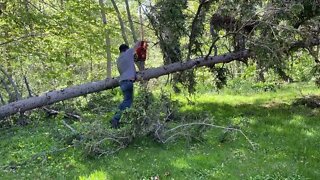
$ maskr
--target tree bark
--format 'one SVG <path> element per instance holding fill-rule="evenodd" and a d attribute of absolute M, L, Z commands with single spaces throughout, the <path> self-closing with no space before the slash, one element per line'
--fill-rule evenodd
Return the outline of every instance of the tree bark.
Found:
<path fill-rule="evenodd" d="M 132 19 L 131 13 L 130 12 L 130 8 L 128 0 L 125 0 L 126 5 L 126 9 L 129 23 L 132 35 L 134 42 L 135 42 L 139 41 L 137 40 L 137 36 L 135 31 L 134 26 Z"/>
<path fill-rule="evenodd" d="M 24 75 L 23 77 L 28 93 L 29 97 L 32 97 L 32 92 L 28 81 L 26 75 Z"/>
<path fill-rule="evenodd" d="M 11 75 L 10 76 L 8 72 L 7 74 L 7 72 L 4 68 L 0 66 L 0 70 L 7 78 L 10 83 L 14 89 L 15 93 L 16 97 L 15 95 L 16 100 L 20 100 L 21 99 L 21 95 L 16 84 L 13 79 Z"/>
<path fill-rule="evenodd" d="M 107 78 L 111 78 L 111 74 L 112 70 L 111 63 L 112 60 L 111 53 L 110 30 L 105 27 L 105 38 L 106 47 L 107 61 Z M 104 4 L 103 0 L 99 0 L 99 5 L 100 5 L 102 21 L 104 25 L 105 26 L 107 25 L 107 21 L 104 8 Z"/>
<path fill-rule="evenodd" d="M 139 15 L 140 27 L 140 31 L 141 37 L 140 35 L 141 40 L 144 40 L 144 33 L 143 24 L 142 9 L 142 5 L 140 5 L 139 8 Z"/>
<path fill-rule="evenodd" d="M 258 77 L 257 75 L 257 81 L 260 82 L 265 82 L 264 71 L 263 67 L 260 61 L 261 60 L 257 60 L 256 68 L 258 72 L 257 71 L 258 75 L 257 73 Z"/>
<path fill-rule="evenodd" d="M 41 95 L 37 97 L 33 97 L 26 99 L 14 102 L 0 107 L 0 119 L 7 117 L 16 113 L 23 112 L 58 102 L 64 100 L 92 93 L 114 88 L 120 85 L 119 84 L 117 78 L 113 78 L 111 79 L 107 79 L 75 86 L 59 90 L 50 91 Z M 139 72 L 138 77 L 138 81 L 144 80 L 143 81 L 158 77 L 172 73 L 185 70 L 203 66 L 211 66 L 218 63 L 227 63 L 236 60 L 249 57 L 251 54 L 246 50 L 240 52 L 234 53 L 230 53 L 218 56 L 210 56 L 207 58 L 202 57 L 182 63 L 183 62 L 179 62 L 156 68 L 146 70 Z"/>
<path fill-rule="evenodd" d="M 208 10 L 208 8 L 213 1 L 199 1 L 200 3 L 197 10 L 196 14 L 194 17 L 193 22 L 192 20 L 191 30 L 189 38 L 188 49 L 187 60 L 191 58 L 192 53 L 192 49 L 195 44 L 195 43 L 197 36 L 202 35 L 201 33 L 195 31 L 199 30 L 199 25 L 200 23 L 203 28 L 203 24 L 202 26 L 204 19 L 202 18 L 201 20 L 201 17 L 205 16 L 206 10 Z M 198 33 L 199 35 L 196 34 Z"/>
<path fill-rule="evenodd" d="M 117 6 L 115 1 L 113 0 L 111 0 L 112 3 L 115 10 L 117 14 L 117 15 L 121 28 L 122 35 L 125 42 L 125 44 L 129 45 L 129 43 L 126 33 L 124 23 L 121 17 L 121 14 Z"/>
<path fill-rule="evenodd" d="M 316 38 L 315 38 L 303 40 L 292 43 L 288 50 L 288 52 L 293 51 L 295 51 L 301 48 L 306 48 L 319 45 L 320 43 L 320 37 Z"/>
<path fill-rule="evenodd" d="M 8 102 L 12 102 L 16 100 L 15 96 L 13 94 L 10 90 L 9 86 L 7 84 L 4 79 L 1 79 L 1 81 L 0 79 L 1 83 L 8 95 Z"/>

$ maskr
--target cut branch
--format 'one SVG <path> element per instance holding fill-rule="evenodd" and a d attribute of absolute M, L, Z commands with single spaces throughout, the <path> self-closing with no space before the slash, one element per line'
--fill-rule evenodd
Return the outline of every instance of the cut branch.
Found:
<path fill-rule="evenodd" d="M 64 120 L 62 120 L 62 122 L 66 127 L 72 131 L 72 133 L 77 134 L 78 132 L 73 128 Z"/>
<path fill-rule="evenodd" d="M 175 127 L 166 131 L 165 133 L 175 132 L 177 129 L 190 126 L 198 125 L 202 125 L 211 127 L 216 128 L 227 130 L 230 130 L 240 132 L 245 138 L 249 143 L 254 151 L 255 149 L 256 151 L 255 145 L 242 130 L 236 128 L 228 127 L 221 126 L 207 123 L 203 122 L 194 122 L 196 123 L 183 124 Z M 174 134 L 172 135 L 164 141 L 162 142 L 165 143 L 172 139 L 173 137 L 178 135 L 179 134 Z M 181 133 L 180 131 L 179 133 Z"/>
<path fill-rule="evenodd" d="M 52 109 L 46 108 L 48 107 L 43 107 L 42 109 L 47 112 L 49 116 L 54 116 L 59 114 L 61 112 Z M 81 116 L 75 114 L 69 113 L 65 113 L 63 114 L 65 118 L 72 118 L 80 120 L 82 120 Z"/>

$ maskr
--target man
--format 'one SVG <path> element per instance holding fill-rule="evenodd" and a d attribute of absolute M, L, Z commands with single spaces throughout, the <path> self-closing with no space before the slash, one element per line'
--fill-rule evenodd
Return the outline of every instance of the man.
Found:
<path fill-rule="evenodd" d="M 147 54 L 147 50 L 148 46 L 147 41 L 141 41 L 141 43 L 140 43 L 138 48 L 136 49 L 135 58 L 135 62 L 140 72 L 141 71 L 145 69 L 145 63 Z"/>
<path fill-rule="evenodd" d="M 131 106 L 133 102 L 133 84 L 136 78 L 136 71 L 134 63 L 134 56 L 136 48 L 139 46 L 140 42 L 137 42 L 134 48 L 130 48 L 125 44 L 120 45 L 119 49 L 120 53 L 120 54 L 117 60 L 117 67 L 120 74 L 119 82 L 121 90 L 123 94 L 124 98 L 122 102 L 119 106 L 119 110 L 113 117 L 111 121 L 112 127 L 113 128 L 119 128 L 119 123 L 121 116 L 122 112 L 127 108 L 131 107 Z"/>

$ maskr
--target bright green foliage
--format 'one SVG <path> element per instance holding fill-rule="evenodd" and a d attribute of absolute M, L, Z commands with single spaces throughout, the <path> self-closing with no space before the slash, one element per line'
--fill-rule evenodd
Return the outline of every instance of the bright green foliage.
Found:
<path fill-rule="evenodd" d="M 156 3 L 154 7 L 148 14 L 151 23 L 154 28 L 156 35 L 160 41 L 160 47 L 163 53 L 164 57 L 164 64 L 169 64 L 175 62 L 181 61 L 182 57 L 180 43 L 181 37 L 186 34 L 185 22 L 186 18 L 184 14 L 183 15 L 183 10 L 187 8 L 187 4 L 185 1 L 177 0 L 161 0 Z M 167 20 L 172 19 L 169 21 Z"/>
<path fill-rule="evenodd" d="M 24 86 L 23 80 L 18 78 L 25 74 L 30 82 L 30 86 L 35 93 L 41 92 L 54 88 L 64 87 L 83 82 L 85 80 L 91 80 L 103 77 L 105 76 L 106 62 L 105 57 L 104 28 L 102 23 L 99 4 L 95 1 L 61 1 L 61 4 L 54 1 L 36 1 L 32 0 L 18 1 L 6 1 L 6 6 L 1 17 L 0 30 L 1 28 L 1 44 L 0 49 L 3 53 L 3 57 L 0 62 L 11 72 L 20 86 Z M 109 28 L 114 24 L 114 19 L 110 17 Z M 113 32 L 113 37 L 117 37 L 117 34 Z M 115 53 L 116 46 L 111 49 Z M 105 13 L 111 13 L 109 8 Z"/>

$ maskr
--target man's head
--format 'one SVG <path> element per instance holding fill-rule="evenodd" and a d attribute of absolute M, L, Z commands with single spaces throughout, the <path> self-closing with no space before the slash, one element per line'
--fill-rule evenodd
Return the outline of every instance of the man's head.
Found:
<path fill-rule="evenodd" d="M 119 49 L 120 53 L 124 52 L 129 49 L 128 45 L 124 44 L 121 44 L 119 47 Z"/>

